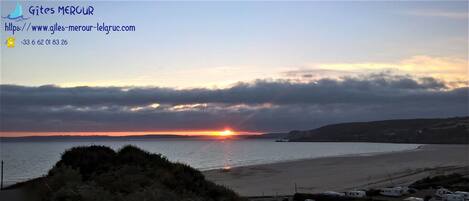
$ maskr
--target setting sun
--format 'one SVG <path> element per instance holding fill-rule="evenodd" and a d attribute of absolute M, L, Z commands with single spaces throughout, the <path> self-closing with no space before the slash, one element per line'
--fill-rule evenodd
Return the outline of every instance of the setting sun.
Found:
<path fill-rule="evenodd" d="M 227 129 L 227 130 L 222 131 L 217 134 L 220 136 L 230 136 L 234 134 L 234 132 L 230 130 Z"/>

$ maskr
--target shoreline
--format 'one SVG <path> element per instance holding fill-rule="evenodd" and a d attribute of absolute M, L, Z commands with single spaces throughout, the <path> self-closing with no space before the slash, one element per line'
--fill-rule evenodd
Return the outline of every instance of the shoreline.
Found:
<path fill-rule="evenodd" d="M 363 153 L 343 154 L 328 156 L 323 156 L 307 158 L 298 159 L 294 159 L 278 161 L 274 161 L 262 163 L 252 164 L 240 165 L 230 166 L 229 169 L 236 168 L 248 167 L 252 166 L 267 165 L 282 163 L 289 163 L 298 161 L 311 160 L 328 158 L 343 157 L 349 157 L 372 156 L 393 153 L 417 151 L 421 149 L 425 146 L 434 145 L 463 145 L 461 144 L 424 144 L 402 143 L 394 143 L 374 142 L 324 142 L 327 143 L 363 143 L 386 144 L 411 144 L 416 145 L 416 147 L 402 150 L 387 151 L 383 151 Z M 211 168 L 197 168 L 199 171 L 204 172 L 218 170 L 224 170 L 225 168 L 221 166 L 217 167 Z M 311 143 L 309 142 L 301 142 L 304 143 Z"/>
<path fill-rule="evenodd" d="M 441 145 L 430 144 L 426 145 L 420 145 L 416 148 L 407 150 L 366 154 L 355 154 L 277 162 L 275 163 L 234 167 L 227 169 L 220 169 L 203 171 L 206 178 L 218 184 L 226 186 L 234 190 L 243 196 L 282 195 L 293 194 L 296 184 L 298 192 L 318 192 L 330 190 L 337 191 L 374 187 L 381 187 L 400 184 L 404 186 L 418 179 L 438 173 L 460 172 L 469 174 L 469 145 Z"/>
<path fill-rule="evenodd" d="M 263 163 L 253 164 L 239 165 L 231 166 L 227 169 L 238 168 L 256 166 L 269 165 L 283 163 L 288 163 L 300 161 L 311 160 L 330 158 L 343 157 L 351 157 L 372 156 L 394 153 L 418 151 L 424 147 L 425 146 L 434 145 L 436 144 L 414 144 L 418 146 L 416 147 L 403 150 L 387 151 L 370 152 L 366 153 L 343 154 L 339 155 L 327 156 L 322 156 L 309 158 L 295 159 L 267 162 Z M 212 171 L 217 170 L 224 170 L 227 168 L 221 167 L 215 167 L 213 168 L 197 168 L 199 171 L 204 172 Z M 360 142 L 363 143 L 381 143 L 379 142 Z M 459 144 L 442 144 L 444 145 L 461 145 Z M 356 143 L 354 142 L 340 142 L 343 143 Z M 396 143 L 399 144 L 403 144 L 401 143 Z M 332 143 L 336 143 L 338 142 L 334 142 Z M 307 143 L 309 142 L 304 142 Z M 384 143 L 387 144 L 389 143 Z"/>

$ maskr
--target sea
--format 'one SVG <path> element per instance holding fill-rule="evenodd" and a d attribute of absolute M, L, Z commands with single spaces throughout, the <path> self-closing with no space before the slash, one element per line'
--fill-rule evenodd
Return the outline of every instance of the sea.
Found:
<path fill-rule="evenodd" d="M 159 153 L 167 157 L 170 161 L 184 163 L 200 170 L 205 170 L 261 164 L 265 164 L 295 160 L 348 155 L 371 155 L 386 152 L 392 152 L 410 150 L 418 148 L 419 144 L 364 143 L 343 143 L 321 142 L 277 142 L 273 139 L 184 139 L 176 138 L 174 139 L 144 139 L 132 140 L 124 139 L 88 140 L 58 140 L 4 141 L 0 143 L 0 156 L 4 163 L 4 185 L 8 185 L 45 175 L 60 158 L 62 153 L 71 147 L 89 145 L 105 145 L 117 150 L 126 145 L 134 145 L 140 148 L 153 153 Z"/>

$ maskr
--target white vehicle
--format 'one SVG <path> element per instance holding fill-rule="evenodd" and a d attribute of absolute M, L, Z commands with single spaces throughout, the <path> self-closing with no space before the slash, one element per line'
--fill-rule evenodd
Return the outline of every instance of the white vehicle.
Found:
<path fill-rule="evenodd" d="M 415 197 L 409 197 L 403 200 L 408 201 L 424 201 L 424 199 L 423 198 Z"/>
<path fill-rule="evenodd" d="M 464 200 L 469 200 L 469 192 L 460 191 L 456 191 L 456 192 L 453 193 L 456 194 L 461 195 L 466 199 Z"/>
<path fill-rule="evenodd" d="M 323 195 L 334 196 L 341 197 L 346 195 L 343 193 L 332 191 L 327 191 L 322 193 Z"/>
<path fill-rule="evenodd" d="M 465 201 L 464 195 L 458 194 L 445 194 L 442 196 L 442 200 L 445 201 Z"/>
<path fill-rule="evenodd" d="M 435 196 L 442 198 L 444 195 L 448 194 L 452 194 L 452 192 L 447 189 L 443 188 L 440 188 L 435 192 Z"/>
<path fill-rule="evenodd" d="M 349 191 L 345 192 L 345 196 L 348 197 L 357 198 L 361 198 L 366 197 L 366 193 L 365 191 L 361 191 L 357 190 L 355 191 Z"/>
<path fill-rule="evenodd" d="M 396 197 L 400 197 L 404 195 L 408 194 L 408 187 L 394 187 L 390 188 L 383 188 L 380 190 L 380 194 L 384 196 Z"/>

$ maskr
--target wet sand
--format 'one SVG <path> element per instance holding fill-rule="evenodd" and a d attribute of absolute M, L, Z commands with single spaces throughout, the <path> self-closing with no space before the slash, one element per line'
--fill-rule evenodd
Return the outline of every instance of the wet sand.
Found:
<path fill-rule="evenodd" d="M 340 191 L 370 187 L 380 187 L 396 185 L 405 185 L 427 176 L 455 172 L 469 174 L 469 145 L 425 145 L 415 150 L 387 153 L 364 156 L 347 156 L 302 160 L 269 164 L 238 167 L 228 170 L 212 170 L 204 172 L 206 178 L 218 184 L 224 185 L 234 190 L 243 196 L 276 195 L 287 195 L 295 193 L 295 184 L 298 192 L 320 192 L 329 190 Z"/>

